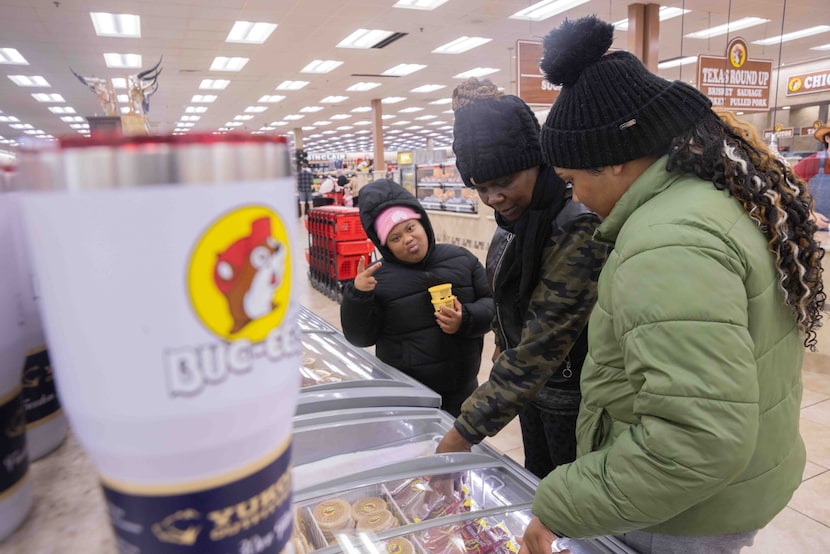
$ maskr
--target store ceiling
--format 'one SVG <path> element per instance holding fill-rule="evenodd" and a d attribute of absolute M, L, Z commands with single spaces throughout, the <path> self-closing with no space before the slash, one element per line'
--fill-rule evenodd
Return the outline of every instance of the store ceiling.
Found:
<path fill-rule="evenodd" d="M 430 102 L 451 97 L 452 89 L 462 81 L 454 75 L 481 66 L 500 69 L 488 77 L 509 92 L 515 92 L 515 40 L 539 40 L 566 17 L 575 18 L 594 13 L 611 22 L 626 18 L 629 1 L 594 0 L 538 23 L 508 18 L 535 0 L 450 0 L 433 11 L 393 8 L 393 0 L 1 0 L 0 5 L 0 48 L 15 48 L 31 65 L 0 65 L 0 116 L 9 116 L 57 138 L 77 132 L 47 109 L 51 106 L 71 106 L 79 116 L 103 115 L 94 94 L 74 77 L 69 68 L 86 77 L 126 77 L 137 69 L 107 69 L 103 53 L 141 54 L 143 70 L 163 59 L 158 91 L 150 99 L 149 119 L 155 133 L 172 133 L 196 94 L 216 94 L 217 98 L 191 127 L 191 132 L 214 132 L 241 115 L 254 115 L 235 130 L 272 133 L 290 135 L 293 127 L 314 126 L 302 133 L 309 153 L 372 151 L 371 130 L 371 113 L 353 113 L 354 108 L 369 107 L 372 98 L 405 97 L 404 101 L 383 106 L 385 121 L 385 151 L 425 149 L 428 136 L 436 148 L 452 144 L 450 105 Z M 688 33 L 749 16 L 768 18 L 770 22 L 734 33 L 748 42 L 830 22 L 830 2 L 823 0 L 684 0 L 662 4 L 692 10 L 683 17 L 661 22 L 660 60 L 698 54 L 723 55 L 728 36 L 705 39 L 681 38 Z M 765 47 L 750 44 L 750 57 L 791 65 L 830 58 L 830 52 L 810 49 L 830 43 L 830 31 L 806 38 Z M 89 12 L 131 13 L 141 16 L 141 38 L 102 38 L 95 34 Z M 407 34 L 383 49 L 339 49 L 335 45 L 358 28 L 382 29 Z M 224 42 L 235 21 L 272 22 L 279 25 L 263 45 L 234 44 Z M 492 38 L 491 42 L 458 55 L 435 54 L 432 50 L 464 35 Z M 216 56 L 246 57 L 250 60 L 240 72 L 211 72 L 210 66 Z M 314 59 L 344 62 L 328 74 L 304 74 L 299 71 Z M 51 88 L 18 87 L 6 75 L 42 75 Z M 428 67 L 404 77 L 376 76 L 399 63 L 423 64 Z M 695 65 L 659 71 L 669 79 L 695 80 Z M 230 79 L 230 85 L 223 91 L 198 90 L 202 79 Z M 309 80 L 309 85 L 298 91 L 275 91 L 275 87 L 285 80 Z M 40 104 L 31 95 L 38 92 L 59 93 L 65 103 Z M 15 140 L 26 134 L 0 121 L 0 140 Z M 382 85 L 368 92 L 346 92 L 347 87 L 362 81 L 378 82 Z M 412 89 L 430 83 L 445 87 L 430 93 L 414 93 Z M 278 94 L 287 97 L 277 104 L 258 103 L 260 97 Z M 626 48 L 626 31 L 616 31 L 614 47 Z M 321 99 L 333 95 L 349 97 L 339 104 L 321 104 Z M 246 107 L 265 106 L 265 112 L 246 114 Z M 323 106 L 318 113 L 302 113 L 302 107 Z M 289 115 L 305 115 L 301 120 L 285 121 Z M 405 108 L 424 108 L 414 113 L 400 113 Z"/>

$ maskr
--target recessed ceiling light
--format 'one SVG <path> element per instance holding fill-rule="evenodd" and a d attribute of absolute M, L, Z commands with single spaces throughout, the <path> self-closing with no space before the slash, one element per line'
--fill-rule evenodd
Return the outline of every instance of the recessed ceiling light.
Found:
<path fill-rule="evenodd" d="M 512 19 L 516 19 L 534 21 L 541 21 L 576 7 L 589 1 L 590 0 L 542 0 L 509 16 Z"/>
<path fill-rule="evenodd" d="M 658 69 L 667 69 L 697 62 L 697 56 L 689 56 L 685 57 L 680 57 L 663 61 L 658 63 Z"/>
<path fill-rule="evenodd" d="M 200 120 L 200 116 L 194 115 L 183 115 L 180 119 L 180 121 L 185 122 L 198 121 Z"/>
<path fill-rule="evenodd" d="M 117 102 L 122 103 L 128 103 L 129 101 L 129 96 L 126 94 L 117 94 L 116 97 Z"/>
<path fill-rule="evenodd" d="M 207 107 L 203 106 L 187 106 L 184 112 L 189 114 L 192 113 L 201 114 L 205 113 L 208 109 Z"/>
<path fill-rule="evenodd" d="M 393 104 L 401 102 L 406 100 L 406 98 L 404 97 L 386 97 L 381 100 L 382 105 L 383 104 Z"/>
<path fill-rule="evenodd" d="M 357 107 L 351 110 L 352 113 L 362 113 L 372 111 L 372 107 L 362 106 L 361 107 Z"/>
<path fill-rule="evenodd" d="M 285 120 L 293 121 L 294 120 L 298 120 L 304 118 L 304 115 L 294 114 L 290 115 L 288 115 L 283 118 Z"/>
<path fill-rule="evenodd" d="M 276 103 L 281 101 L 285 99 L 285 96 L 277 95 L 263 95 L 257 102 L 264 103 Z"/>
<path fill-rule="evenodd" d="M 382 30 L 358 29 L 335 46 L 342 48 L 371 48 L 377 44 L 394 35 L 394 32 Z"/>
<path fill-rule="evenodd" d="M 812 47 L 809 49 L 814 50 L 821 51 L 830 50 L 830 43 L 827 44 L 815 47 Z"/>
<path fill-rule="evenodd" d="M 767 45 L 776 44 L 807 37 L 823 33 L 830 31 L 830 26 L 826 25 L 820 25 L 812 27 L 761 40 L 752 41 L 752 44 Z"/>
<path fill-rule="evenodd" d="M 105 62 L 108 68 L 140 68 L 142 65 L 142 56 L 138 54 L 126 53 L 128 54 L 112 53 L 106 53 L 102 55 L 105 57 Z"/>
<path fill-rule="evenodd" d="M 316 121 L 312 124 L 315 126 L 323 126 L 330 125 L 331 123 L 331 121 L 327 121 L 323 120 L 321 121 Z"/>
<path fill-rule="evenodd" d="M 383 75 L 392 76 L 405 76 L 411 74 L 427 67 L 426 65 L 416 64 L 399 64 L 387 70 L 382 73 Z"/>
<path fill-rule="evenodd" d="M 459 54 L 492 41 L 490 38 L 461 36 L 462 37 L 443 45 L 433 50 L 432 53 L 445 54 Z"/>
<path fill-rule="evenodd" d="M 137 38 L 141 38 L 140 25 L 140 18 L 138 15 L 126 14 L 116 14 L 101 12 L 89 12 L 97 35 L 105 37 L 114 37 Z"/>
<path fill-rule="evenodd" d="M 248 106 L 250 107 L 246 107 L 244 111 L 247 113 L 261 113 L 267 110 L 269 108 L 266 106 Z"/>
<path fill-rule="evenodd" d="M 235 121 L 247 121 L 253 119 L 254 115 L 236 115 L 234 118 Z"/>
<path fill-rule="evenodd" d="M 346 114 L 337 114 L 331 116 L 330 119 L 337 120 L 341 120 L 350 118 L 353 116 Z"/>
<path fill-rule="evenodd" d="M 117 78 L 112 78 L 111 81 L 113 88 L 118 89 L 126 89 L 127 87 L 127 79 L 125 78 L 119 77 Z"/>
<path fill-rule="evenodd" d="M 407 120 L 400 120 L 392 124 L 393 125 L 399 126 L 402 125 L 407 125 L 411 123 L 411 121 Z"/>
<path fill-rule="evenodd" d="M 223 90 L 228 86 L 230 82 L 229 80 L 215 79 L 203 79 L 199 85 L 199 89 Z M 196 102 L 196 99 L 191 101 Z"/>
<path fill-rule="evenodd" d="M 398 8 L 426 10 L 433 10 L 438 7 L 447 2 L 449 0 L 398 0 L 398 2 L 392 6 Z"/>
<path fill-rule="evenodd" d="M 688 38 L 693 38 L 704 39 L 722 35 L 762 24 L 769 22 L 769 20 L 755 17 L 744 18 L 685 35 Z"/>
<path fill-rule="evenodd" d="M 179 122 L 181 123 L 177 123 L 177 127 L 180 128 L 189 128 L 195 126 L 195 123 L 183 122 Z"/>
<path fill-rule="evenodd" d="M 52 93 L 54 94 L 44 93 L 33 93 L 32 96 L 39 102 L 65 102 L 64 98 L 60 94 Z"/>
<path fill-rule="evenodd" d="M 310 83 L 306 81 L 293 81 L 287 80 L 289 81 L 284 81 L 276 87 L 276 90 L 297 90 L 301 89 Z"/>
<path fill-rule="evenodd" d="M 307 106 L 302 108 L 298 111 L 305 113 L 315 113 L 320 111 L 324 109 L 323 107 L 315 106 Z"/>
<path fill-rule="evenodd" d="M 17 85 L 23 87 L 50 87 L 50 85 L 43 76 L 9 75 L 8 78 Z"/>
<path fill-rule="evenodd" d="M 412 90 L 409 92 L 418 93 L 428 93 L 445 88 L 445 85 L 433 84 L 429 84 L 427 85 L 423 85 Z"/>
<path fill-rule="evenodd" d="M 29 65 L 29 63 L 16 49 L 12 48 L 0 48 L 0 64 L 21 65 Z"/>
<path fill-rule="evenodd" d="M 425 110 L 421 107 L 409 107 L 399 110 L 399 113 L 412 113 Z"/>
<path fill-rule="evenodd" d="M 308 73 L 323 74 L 331 71 L 343 64 L 343 61 L 331 60 L 314 60 L 299 71 L 303 73 Z"/>
<path fill-rule="evenodd" d="M 365 120 L 355 121 L 354 125 L 371 125 L 372 123 L 372 121 Z"/>
<path fill-rule="evenodd" d="M 448 104 L 452 102 L 452 98 L 444 98 L 429 102 L 429 104 L 434 105 L 441 105 Z"/>
<path fill-rule="evenodd" d="M 49 111 L 55 114 L 72 114 L 76 113 L 75 109 L 71 107 L 48 107 Z"/>
<path fill-rule="evenodd" d="M 383 120 L 395 118 L 398 116 L 390 114 L 385 114 L 380 117 L 383 119 Z"/>
<path fill-rule="evenodd" d="M 13 122 L 19 122 L 19 118 L 12 116 L 0 116 L 0 122 L 8 123 Z"/>
<path fill-rule="evenodd" d="M 462 79 L 466 79 L 472 77 L 479 77 L 489 75 L 501 70 L 497 68 L 483 67 L 478 67 L 473 69 L 454 75 L 454 78 Z"/>
<path fill-rule="evenodd" d="M 84 118 L 80 116 L 62 116 L 64 117 L 60 117 L 61 121 L 68 123 L 83 122 Z"/>
<path fill-rule="evenodd" d="M 319 102 L 323 103 L 339 103 L 348 99 L 350 97 L 344 96 L 330 96 L 326 97 Z"/>
<path fill-rule="evenodd" d="M 240 121 L 232 121 L 230 122 L 226 122 L 225 127 L 238 127 L 243 125 L 244 123 Z"/>
<path fill-rule="evenodd" d="M 224 42 L 234 43 L 263 44 L 277 27 L 276 24 L 260 22 L 236 21 Z"/>
<path fill-rule="evenodd" d="M 372 82 L 360 82 L 354 84 L 346 89 L 348 91 L 366 91 L 371 90 L 381 85 L 380 83 Z"/>
<path fill-rule="evenodd" d="M 317 128 L 313 126 L 303 126 L 302 129 L 304 131 L 309 131 L 314 130 Z"/>
<path fill-rule="evenodd" d="M 438 116 L 432 115 L 425 115 L 414 118 L 417 120 L 427 120 L 434 119 Z"/>
<path fill-rule="evenodd" d="M 285 126 L 289 124 L 285 121 L 274 121 L 276 122 L 272 122 L 268 125 L 275 126 Z"/>
<path fill-rule="evenodd" d="M 210 67 L 211 72 L 212 71 L 237 72 L 244 68 L 244 67 L 248 62 L 250 58 L 240 57 L 227 57 L 219 56 L 215 58 Z"/>
<path fill-rule="evenodd" d="M 30 124 L 17 123 L 15 124 L 10 124 L 9 126 L 14 129 L 20 130 L 27 129 L 33 129 L 33 126 Z"/>
<path fill-rule="evenodd" d="M 660 21 L 664 21 L 689 13 L 691 10 L 674 7 L 663 6 L 658 9 L 658 17 Z M 629 28 L 629 19 L 628 18 L 612 23 L 617 31 L 627 31 Z"/>
<path fill-rule="evenodd" d="M 212 103 L 217 99 L 217 95 L 193 95 L 191 99 L 191 103 Z M 200 84 L 200 88 L 204 88 L 201 86 Z M 201 83 L 204 84 L 204 81 Z"/>

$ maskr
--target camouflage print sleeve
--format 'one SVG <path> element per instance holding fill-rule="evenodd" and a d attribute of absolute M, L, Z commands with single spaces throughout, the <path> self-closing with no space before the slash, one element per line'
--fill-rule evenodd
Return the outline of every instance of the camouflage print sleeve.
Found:
<path fill-rule="evenodd" d="M 463 437 L 473 443 L 478 443 L 486 437 L 495 435 L 514 418 L 526 403 L 530 401 L 561 364 L 585 325 L 596 300 L 598 278 L 609 249 L 592 238 L 599 221 L 594 214 L 587 213 L 572 220 L 569 229 L 557 229 L 545 251 L 541 278 L 531 298 L 521 334 L 521 341 L 516 347 L 503 351 L 494 364 L 489 378 L 464 402 L 461 414 L 453 425 Z"/>

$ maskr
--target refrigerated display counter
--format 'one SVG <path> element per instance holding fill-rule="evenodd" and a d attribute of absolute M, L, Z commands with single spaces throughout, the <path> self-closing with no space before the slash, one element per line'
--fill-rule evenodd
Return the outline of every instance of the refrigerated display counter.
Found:
<path fill-rule="evenodd" d="M 379 406 L 413 406 L 439 408 L 441 403 L 440 395 L 411 377 L 381 361 L 366 350 L 351 345 L 337 329 L 303 307 L 300 311 L 299 321 L 302 353 L 299 370 L 301 379 L 301 386 L 296 415 L 326 411 Z"/>

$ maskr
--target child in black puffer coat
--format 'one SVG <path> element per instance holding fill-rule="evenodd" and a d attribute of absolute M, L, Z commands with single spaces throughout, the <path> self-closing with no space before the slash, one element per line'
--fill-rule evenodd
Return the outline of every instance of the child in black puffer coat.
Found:
<path fill-rule="evenodd" d="M 484 268 L 477 258 L 465 248 L 448 244 L 436 244 L 433 230 L 426 212 L 413 195 L 392 180 L 379 180 L 362 187 L 360 197 L 360 216 L 363 227 L 382 255 L 382 259 L 366 269 L 360 263 L 355 280 L 345 285 L 341 307 L 341 323 L 345 337 L 354 345 L 362 347 L 375 345 L 375 353 L 378 358 L 428 386 L 442 396 L 442 408 L 454 416 L 459 415 L 461 404 L 477 386 L 484 335 L 488 332 L 495 311 Z M 433 308 L 429 287 L 450 282 L 455 299 L 453 308 L 444 305 L 438 313 Z"/>

